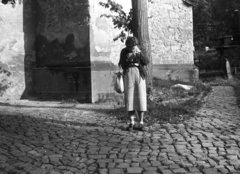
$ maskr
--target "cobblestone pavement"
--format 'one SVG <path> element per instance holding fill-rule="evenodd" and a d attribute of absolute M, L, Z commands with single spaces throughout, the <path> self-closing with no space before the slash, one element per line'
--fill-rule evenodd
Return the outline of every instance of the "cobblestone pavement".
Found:
<path fill-rule="evenodd" d="M 77 105 L 73 107 L 70 105 L 53 105 L 49 108 L 30 103 L 28 107 L 20 106 L 17 107 L 0 105 L 0 174 L 82 174 L 94 173 L 105 174 L 153 174 L 157 173 L 168 174 L 240 174 L 240 111 L 237 106 L 232 87 L 215 87 L 207 98 L 206 102 L 202 108 L 198 111 L 196 116 L 182 124 L 157 124 L 150 128 L 149 132 L 128 132 L 121 129 L 122 126 L 126 124 L 119 121 L 109 114 L 108 110 L 109 106 L 103 107 L 99 107 L 88 105 Z"/>

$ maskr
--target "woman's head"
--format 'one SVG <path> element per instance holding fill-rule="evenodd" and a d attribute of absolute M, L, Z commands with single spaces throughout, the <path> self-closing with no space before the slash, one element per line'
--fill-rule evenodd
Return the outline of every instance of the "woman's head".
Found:
<path fill-rule="evenodd" d="M 127 36 L 127 39 L 125 43 L 126 47 L 133 47 L 137 45 L 138 45 L 138 39 L 137 38 L 133 36 L 129 36 L 128 38 Z"/>

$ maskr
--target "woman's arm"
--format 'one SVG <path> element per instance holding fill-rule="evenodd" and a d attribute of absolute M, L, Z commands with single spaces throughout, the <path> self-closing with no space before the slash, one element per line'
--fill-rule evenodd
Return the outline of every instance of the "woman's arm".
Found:
<path fill-rule="evenodd" d="M 145 65 L 149 64 L 149 60 L 146 56 L 145 57 L 141 51 L 140 56 L 140 63 L 145 66 Z"/>
<path fill-rule="evenodd" d="M 120 54 L 120 59 L 118 65 L 118 66 L 124 70 L 125 68 L 126 70 L 126 60 L 125 62 L 126 57 L 126 53 L 125 49 L 122 49 L 121 53 Z"/>

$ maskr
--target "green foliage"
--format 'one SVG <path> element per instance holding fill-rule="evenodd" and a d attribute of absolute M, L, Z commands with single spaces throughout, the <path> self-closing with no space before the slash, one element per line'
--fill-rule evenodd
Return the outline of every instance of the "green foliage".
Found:
<path fill-rule="evenodd" d="M 234 11 L 240 7 L 240 4 L 235 0 L 198 0 L 200 1 L 196 1 L 196 5 L 193 8 L 193 14 L 194 36 L 194 45 L 197 51 L 198 50 L 203 50 L 205 46 L 216 46 L 215 42 L 217 38 L 223 35 L 231 35 L 233 34 L 234 22 Z"/>
<path fill-rule="evenodd" d="M 219 70 L 217 71 L 222 71 L 222 62 L 220 61 L 220 57 L 219 53 L 215 50 L 210 50 L 212 51 L 198 51 L 194 53 L 195 59 L 196 59 L 199 61 L 194 64 L 199 68 L 200 71 L 204 70 L 209 71 L 214 71 Z"/>
<path fill-rule="evenodd" d="M 11 3 L 13 7 L 15 7 L 16 1 L 17 0 L 2 0 L 2 3 L 5 4 Z M 19 2 L 20 5 L 22 2 L 22 0 L 18 0 Z"/>
<path fill-rule="evenodd" d="M 8 89 L 11 84 L 10 80 L 9 82 L 9 77 L 11 74 L 9 71 L 4 69 L 0 67 L 0 96 L 2 96 L 7 89 Z"/>
<path fill-rule="evenodd" d="M 104 14 L 100 16 L 102 17 L 106 17 L 111 19 L 113 23 L 114 27 L 114 28 L 118 28 L 120 30 L 120 34 L 116 36 L 113 40 L 116 41 L 119 39 L 123 42 L 124 42 L 129 34 L 132 33 L 131 25 L 132 17 L 132 10 L 127 14 L 123 11 L 123 7 L 119 4 L 111 0 L 107 0 L 109 1 L 106 3 L 101 2 L 99 3 L 102 7 L 107 8 L 113 13 L 111 14 Z"/>

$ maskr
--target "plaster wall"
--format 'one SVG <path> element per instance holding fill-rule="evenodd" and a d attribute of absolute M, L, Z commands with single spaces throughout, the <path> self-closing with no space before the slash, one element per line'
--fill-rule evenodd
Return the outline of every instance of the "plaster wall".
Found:
<path fill-rule="evenodd" d="M 110 11 L 99 5 L 99 2 L 107 2 L 107 0 L 89 0 L 90 8 L 90 50 L 91 72 L 92 102 L 96 102 L 100 99 L 103 99 L 110 94 L 114 93 L 113 83 L 114 81 L 114 73 L 118 70 L 117 65 L 119 61 L 120 56 L 120 52 L 124 45 L 121 41 L 113 41 L 114 37 L 116 37 L 120 32 L 117 28 L 115 30 L 111 20 L 105 17 L 101 17 L 102 14 L 110 14 Z M 126 12 L 128 12 L 131 6 L 131 1 L 127 0 L 116 0 L 115 2 L 121 4 Z"/>
<path fill-rule="evenodd" d="M 36 19 L 37 23 L 36 27 L 37 39 L 36 37 L 37 46 L 36 44 L 37 54 L 37 63 L 38 67 L 44 67 L 67 66 L 79 66 L 83 63 L 89 62 L 89 8 L 88 0 L 70 0 L 72 1 L 64 0 L 61 1 L 57 0 L 46 1 L 44 0 L 37 0 L 37 6 L 36 10 L 37 12 Z"/>
<path fill-rule="evenodd" d="M 0 95 L 1 99 L 17 99 L 25 97 L 29 95 L 33 92 L 32 85 L 33 81 L 32 74 L 32 66 L 34 66 L 35 60 L 34 40 L 35 40 L 34 16 L 32 2 L 31 0 L 25 0 L 20 4 L 16 3 L 16 6 L 13 8 L 11 4 L 5 4 L 0 3 Z"/>
<path fill-rule="evenodd" d="M 120 32 L 118 29 L 114 29 L 111 19 L 105 17 L 101 17 L 101 15 L 106 14 L 112 14 L 109 9 L 105 9 L 105 8 L 99 5 L 99 2 L 107 2 L 107 0 L 89 0 L 90 8 L 90 17 L 91 15 L 90 24 L 90 40 L 91 46 L 90 44 L 91 54 L 91 62 L 98 61 L 110 62 L 116 65 L 118 64 L 120 52 L 124 45 L 125 44 L 120 41 L 113 41 L 113 38 L 117 36 Z M 129 11 L 131 7 L 131 1 L 129 0 L 116 0 L 114 1 L 122 5 L 124 9 L 124 11 L 129 12 Z"/>

